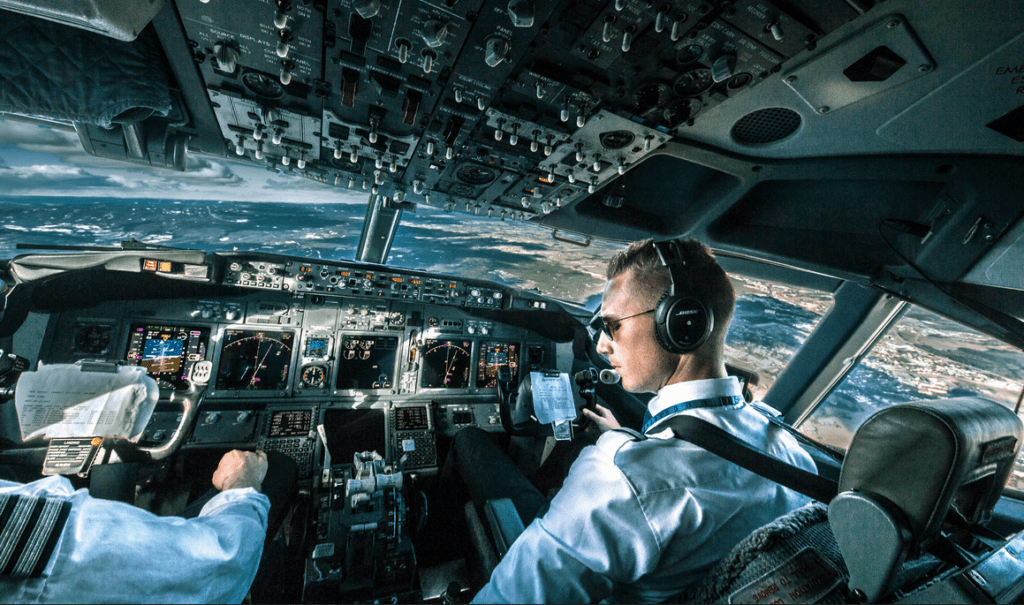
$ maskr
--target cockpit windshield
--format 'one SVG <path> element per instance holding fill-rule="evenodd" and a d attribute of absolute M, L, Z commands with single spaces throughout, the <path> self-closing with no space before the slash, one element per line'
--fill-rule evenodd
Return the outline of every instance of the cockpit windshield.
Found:
<path fill-rule="evenodd" d="M 75 134 L 0 118 L 0 187 L 5 216 L 0 221 L 0 257 L 8 258 L 31 250 L 17 250 L 16 245 L 115 246 L 131 238 L 149 244 L 209 250 L 249 250 L 332 260 L 352 259 L 359 238 L 369 195 L 288 176 L 221 159 L 192 159 L 185 173 L 98 158 L 85 153 Z M 587 247 L 552 238 L 553 231 L 515 218 L 457 215 L 420 204 L 412 220 L 404 220 L 397 230 L 387 264 L 498 282 L 581 304 L 597 300 L 603 287 L 605 262 L 622 245 L 592 240 Z"/>

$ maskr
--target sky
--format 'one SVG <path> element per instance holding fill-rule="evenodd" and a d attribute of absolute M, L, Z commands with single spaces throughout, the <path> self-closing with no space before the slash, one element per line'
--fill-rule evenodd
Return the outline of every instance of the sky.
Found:
<path fill-rule="evenodd" d="M 324 259 L 353 259 L 369 194 L 280 173 L 240 161 L 189 154 L 184 172 L 99 158 L 86 153 L 75 133 L 0 118 L 0 259 L 21 253 L 16 244 L 115 245 L 130 238 L 169 246 L 208 249 L 250 249 Z M 542 292 L 560 298 L 593 304 L 603 288 L 604 263 L 622 245 L 600 241 L 585 248 L 554 240 L 550 230 L 531 224 L 444 211 L 421 205 L 413 212 L 405 212 L 387 264 L 495 281 Z"/>

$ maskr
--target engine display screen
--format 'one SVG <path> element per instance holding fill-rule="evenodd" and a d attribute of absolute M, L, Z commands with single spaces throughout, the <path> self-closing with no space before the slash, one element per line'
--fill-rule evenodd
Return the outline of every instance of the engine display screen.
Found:
<path fill-rule="evenodd" d="M 216 390 L 257 390 L 261 391 L 280 390 L 287 388 L 295 336 L 293 332 L 229 329 L 225 331 L 216 380 Z"/>
<path fill-rule="evenodd" d="M 337 389 L 389 389 L 393 386 L 400 339 L 396 336 L 356 335 L 346 335 L 341 340 Z"/>
<path fill-rule="evenodd" d="M 312 417 L 312 410 L 306 409 L 301 410 L 292 410 L 274 411 L 271 417 L 269 431 L 267 437 L 271 438 L 284 437 L 305 437 L 309 435 Z"/>
<path fill-rule="evenodd" d="M 518 383 L 520 356 L 520 345 L 517 343 L 481 342 L 477 367 L 477 374 L 476 383 L 478 388 L 495 388 L 497 383 L 497 376 L 499 368 L 507 366 L 511 373 L 513 386 Z"/>
<path fill-rule="evenodd" d="M 332 464 L 352 464 L 354 454 L 366 451 L 376 451 L 383 457 L 387 457 L 385 428 L 386 420 L 384 409 L 331 409 L 324 412 L 324 427 Z"/>
<path fill-rule="evenodd" d="M 211 330 L 207 327 L 153 325 L 155 324 L 133 324 L 130 329 L 129 343 L 126 360 L 130 363 L 144 367 L 149 375 L 154 378 L 162 389 L 184 390 L 190 388 L 188 374 L 194 362 L 206 360 Z"/>
<path fill-rule="evenodd" d="M 425 341 L 422 358 L 423 370 L 421 376 L 421 388 L 436 388 L 455 389 L 468 388 L 470 380 L 472 341 L 464 340 L 439 340 L 429 339 Z"/>

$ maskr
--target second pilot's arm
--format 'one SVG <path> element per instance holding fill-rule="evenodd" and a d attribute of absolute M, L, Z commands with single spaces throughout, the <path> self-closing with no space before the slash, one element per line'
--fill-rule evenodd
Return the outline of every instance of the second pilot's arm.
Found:
<path fill-rule="evenodd" d="M 25 485 L 0 480 L 0 495 L 67 498 L 72 506 L 62 533 L 40 577 L 24 579 L 0 576 L 0 602 L 242 602 L 255 575 L 262 552 L 270 504 L 268 498 L 258 491 L 267 467 L 263 455 L 235 451 L 225 456 L 214 478 L 214 485 L 223 490 L 206 504 L 197 518 L 161 517 L 131 505 L 91 497 L 85 489 L 74 491 L 67 478 L 52 476 Z"/>

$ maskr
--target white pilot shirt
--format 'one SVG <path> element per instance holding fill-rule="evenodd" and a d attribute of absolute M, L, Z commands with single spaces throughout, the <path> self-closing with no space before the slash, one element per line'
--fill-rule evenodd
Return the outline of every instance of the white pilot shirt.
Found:
<path fill-rule="evenodd" d="M 255 576 L 262 552 L 270 505 L 268 498 L 252 488 L 226 490 L 216 495 L 205 505 L 198 518 L 162 517 L 128 504 L 91 497 L 86 489 L 74 490 L 66 477 L 51 476 L 26 484 L 0 480 L 0 493 L 45 497 L 66 497 L 73 503 L 62 534 L 40 578 L 12 578 L 0 575 L 0 602 L 154 602 L 185 603 L 242 602 Z"/>
<path fill-rule="evenodd" d="M 517 539 L 473 602 L 556 603 L 609 601 L 620 602 L 659 602 L 670 598 L 695 581 L 751 532 L 809 501 L 806 497 L 743 469 L 692 444 L 675 438 L 661 419 L 647 430 L 648 440 L 640 441 L 622 431 L 607 431 L 593 447 L 584 448 L 545 514 L 531 523 Z M 739 398 L 740 403 L 722 407 L 690 409 L 669 415 L 687 414 L 703 418 L 766 452 L 813 473 L 816 465 L 791 434 L 773 424 Z M 735 377 L 670 384 L 659 391 L 648 407 L 652 416 L 679 403 L 709 398 L 741 396 L 741 387 Z"/>

